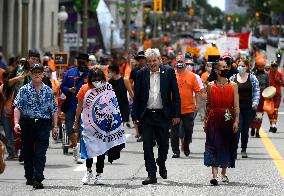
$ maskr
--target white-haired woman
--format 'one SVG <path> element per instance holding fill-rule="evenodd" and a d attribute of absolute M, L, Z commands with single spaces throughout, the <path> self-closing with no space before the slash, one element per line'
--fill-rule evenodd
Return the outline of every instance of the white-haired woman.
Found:
<path fill-rule="evenodd" d="M 140 123 L 143 134 L 143 143 L 144 157 L 146 170 L 148 173 L 148 178 L 141 183 L 145 185 L 157 183 L 156 173 L 157 169 L 156 162 L 159 167 L 159 174 L 163 179 L 167 179 L 167 172 L 165 164 L 167 157 L 169 146 L 169 127 L 172 123 L 175 124 L 179 123 L 180 111 L 180 97 L 175 73 L 173 69 L 162 65 L 160 53 L 158 49 L 150 48 L 146 50 L 145 55 L 147 59 L 148 66 L 145 68 L 138 71 L 136 78 L 134 99 L 133 108 L 133 115 L 135 122 Z M 153 146 L 153 139 L 154 135 L 159 147 L 157 160 L 154 159 Z"/>

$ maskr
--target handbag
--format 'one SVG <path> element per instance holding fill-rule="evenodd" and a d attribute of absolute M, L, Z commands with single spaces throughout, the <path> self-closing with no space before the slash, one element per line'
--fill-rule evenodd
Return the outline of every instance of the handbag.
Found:
<path fill-rule="evenodd" d="M 266 112 L 268 113 L 266 114 L 273 114 L 274 110 L 275 110 L 274 105 L 273 99 L 265 99 L 264 102 L 263 110 Z"/>

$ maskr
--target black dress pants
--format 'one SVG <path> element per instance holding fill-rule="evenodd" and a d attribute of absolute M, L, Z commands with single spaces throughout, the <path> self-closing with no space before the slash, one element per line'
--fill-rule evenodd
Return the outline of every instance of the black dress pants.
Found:
<path fill-rule="evenodd" d="M 143 118 L 141 121 L 141 126 L 143 133 L 143 145 L 145 165 L 149 177 L 156 177 L 157 168 L 156 165 L 153 150 L 153 144 L 154 134 L 158 145 L 158 157 L 157 162 L 158 166 L 163 167 L 165 167 L 165 160 L 166 162 L 169 146 L 169 125 L 170 119 L 167 118 L 164 114 L 163 110 L 149 110 L 147 109 Z"/>

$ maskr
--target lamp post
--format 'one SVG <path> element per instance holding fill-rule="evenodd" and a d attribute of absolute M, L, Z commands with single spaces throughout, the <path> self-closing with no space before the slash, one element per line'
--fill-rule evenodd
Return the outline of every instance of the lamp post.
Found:
<path fill-rule="evenodd" d="M 22 0 L 22 32 L 21 45 L 21 49 L 22 55 L 23 57 L 27 55 L 28 51 L 28 14 L 29 4 L 29 0 Z"/>
<path fill-rule="evenodd" d="M 58 18 L 60 22 L 60 30 L 61 28 L 60 33 L 60 51 L 64 51 L 64 31 L 65 21 L 66 21 L 68 17 L 68 13 L 65 10 L 65 6 L 61 6 L 60 11 L 58 14 Z"/>
<path fill-rule="evenodd" d="M 114 49 L 113 48 L 113 33 L 116 27 L 116 26 L 112 20 L 110 25 L 111 33 L 111 37 L 110 42 L 111 40 L 110 46 L 110 50 Z"/>

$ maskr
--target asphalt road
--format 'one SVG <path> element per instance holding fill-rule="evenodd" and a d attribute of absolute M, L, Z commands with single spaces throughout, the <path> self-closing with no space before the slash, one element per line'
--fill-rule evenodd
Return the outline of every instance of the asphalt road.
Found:
<path fill-rule="evenodd" d="M 238 158 L 236 162 L 236 168 L 228 170 L 229 184 L 221 184 L 216 187 L 212 187 L 209 183 L 211 176 L 211 169 L 203 166 L 203 156 L 205 139 L 205 135 L 202 129 L 202 124 L 198 118 L 196 120 L 193 137 L 193 142 L 190 147 L 192 153 L 187 158 L 182 154 L 181 158 L 177 159 L 171 158 L 172 153 L 170 148 L 166 164 L 168 171 L 168 179 L 164 180 L 159 177 L 158 184 L 154 185 L 143 186 L 141 182 L 147 175 L 145 169 L 143 156 L 142 143 L 137 143 L 134 137 L 135 130 L 131 129 L 127 129 L 127 144 L 121 155 L 121 158 L 113 164 L 106 164 L 103 176 L 104 185 L 82 185 L 81 180 L 86 170 L 84 165 L 78 165 L 74 163 L 71 154 L 67 156 L 62 154 L 61 144 L 56 144 L 51 140 L 50 147 L 47 153 L 47 161 L 45 171 L 46 180 L 44 181 L 45 189 L 41 190 L 35 190 L 30 186 L 25 186 L 24 171 L 23 166 L 15 161 L 8 161 L 5 173 L 0 176 L 0 196 L 12 196 L 29 195 L 33 196 L 46 195 L 54 196 L 61 195 L 71 196 L 86 195 L 177 195 L 273 195 L 284 195 L 284 147 L 283 143 L 284 137 L 284 107 L 282 103 L 278 123 L 278 132 L 274 134 L 268 132 L 269 126 L 267 115 L 264 118 L 263 127 L 265 135 L 261 134 L 262 138 L 249 138 L 248 148 L 247 150 L 249 158 L 247 159 Z M 156 154 L 157 156 L 157 149 L 155 148 Z"/>

